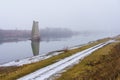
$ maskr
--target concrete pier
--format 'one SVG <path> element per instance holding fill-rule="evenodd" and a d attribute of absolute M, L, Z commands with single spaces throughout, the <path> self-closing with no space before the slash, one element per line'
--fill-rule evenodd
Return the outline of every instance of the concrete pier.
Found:
<path fill-rule="evenodd" d="M 39 22 L 37 21 L 33 21 L 33 23 L 31 35 L 31 40 L 35 41 L 39 41 L 40 39 L 40 35 L 39 26 Z"/>

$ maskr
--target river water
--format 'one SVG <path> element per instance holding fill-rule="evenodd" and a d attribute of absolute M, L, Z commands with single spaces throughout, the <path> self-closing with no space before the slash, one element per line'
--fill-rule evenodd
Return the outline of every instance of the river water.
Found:
<path fill-rule="evenodd" d="M 119 34 L 117 33 L 112 33 L 108 32 L 110 33 L 100 33 L 84 34 L 78 35 L 67 38 L 63 38 L 48 40 L 37 42 L 32 42 L 29 40 L 26 41 L 12 42 L 1 43 L 0 46 L 0 64 L 1 64 L 15 60 L 23 59 L 25 58 L 34 56 L 39 55 L 43 55 L 47 54 L 47 53 L 52 51 L 64 49 L 70 47 L 75 47 L 73 46 L 84 44 L 89 42 L 92 41 L 107 37 L 109 37 L 114 36 Z"/>

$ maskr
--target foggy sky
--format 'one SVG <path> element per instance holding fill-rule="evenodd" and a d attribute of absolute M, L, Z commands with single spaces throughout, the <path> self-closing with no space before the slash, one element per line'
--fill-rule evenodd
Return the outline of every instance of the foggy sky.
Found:
<path fill-rule="evenodd" d="M 53 27 L 58 27 L 69 28 L 75 30 L 115 30 L 120 30 L 120 0 L 0 0 L 0 29 L 31 29 L 32 25 L 32 21 L 35 20 L 39 21 L 39 24 L 40 28 Z"/>

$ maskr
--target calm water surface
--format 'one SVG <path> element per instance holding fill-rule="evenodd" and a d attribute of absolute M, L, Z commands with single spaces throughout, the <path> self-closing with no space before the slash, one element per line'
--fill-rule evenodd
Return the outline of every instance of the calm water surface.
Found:
<path fill-rule="evenodd" d="M 57 50 L 59 50 L 63 49 L 67 47 L 71 47 L 82 44 L 87 43 L 91 41 L 92 41 L 106 37 L 118 35 L 117 33 L 108 33 L 110 34 L 106 33 L 108 34 L 104 33 L 100 33 L 102 34 L 95 34 L 79 35 L 68 38 L 65 38 L 49 41 L 50 40 L 46 41 L 36 42 L 32 42 L 28 40 L 28 41 L 13 42 L 5 43 L 1 43 L 0 46 L 0 64 L 4 64 L 3 63 L 11 61 L 25 58 L 34 56 L 40 54 L 38 55 L 43 55 L 48 53 L 49 52 Z"/>

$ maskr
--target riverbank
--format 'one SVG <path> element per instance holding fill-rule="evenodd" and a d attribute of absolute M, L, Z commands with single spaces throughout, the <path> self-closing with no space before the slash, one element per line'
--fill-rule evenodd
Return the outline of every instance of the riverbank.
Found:
<path fill-rule="evenodd" d="M 44 67 L 54 63 L 58 61 L 59 61 L 64 58 L 72 55 L 78 52 L 82 51 L 98 44 L 101 43 L 105 42 L 111 39 L 112 38 L 107 38 L 99 40 L 98 40 L 91 43 L 89 43 L 78 48 L 69 50 L 68 49 L 64 50 L 65 51 L 57 55 L 55 55 L 51 57 L 44 60 L 39 61 L 34 63 L 21 65 L 22 66 L 14 66 L 0 67 L 0 79 L 3 80 L 13 80 L 21 77 L 37 70 Z"/>
<path fill-rule="evenodd" d="M 117 39 L 117 41 L 106 46 L 105 46 L 102 48 L 98 50 L 97 50 L 90 55 L 84 59 L 79 63 L 66 71 L 61 74 L 58 75 L 61 77 L 58 77 L 54 80 L 120 80 L 120 36 L 114 38 L 116 41 Z"/>
<path fill-rule="evenodd" d="M 12 66 L 4 67 L 0 67 L 0 79 L 3 80 L 13 80 L 21 77 L 37 70 L 44 67 L 54 63 L 64 58 L 72 55 L 76 53 L 89 48 L 98 44 L 109 40 L 111 38 L 107 38 L 103 39 L 95 41 L 92 42 L 87 44 L 75 49 L 67 50 L 69 49 L 64 50 L 64 52 L 60 54 L 52 56 L 52 57 L 39 61 L 34 63 L 22 65 L 23 66 Z"/>

